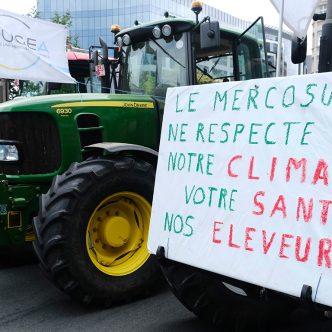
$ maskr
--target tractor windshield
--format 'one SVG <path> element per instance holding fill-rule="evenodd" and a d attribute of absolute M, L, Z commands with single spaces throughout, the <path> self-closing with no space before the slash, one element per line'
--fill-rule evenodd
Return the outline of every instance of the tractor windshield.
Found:
<path fill-rule="evenodd" d="M 202 59 L 198 59 L 196 63 L 197 75 L 197 84 L 212 83 L 220 82 L 225 81 L 234 80 L 233 53 L 227 53 L 219 55 L 207 57 Z"/>
<path fill-rule="evenodd" d="M 185 34 L 178 34 L 165 39 L 149 40 L 136 43 L 123 47 L 123 53 L 122 62 L 120 68 L 120 92 L 124 92 L 140 94 L 146 94 L 158 97 L 165 97 L 167 88 L 186 85 L 186 78 L 187 68 L 185 44 L 183 38 Z"/>

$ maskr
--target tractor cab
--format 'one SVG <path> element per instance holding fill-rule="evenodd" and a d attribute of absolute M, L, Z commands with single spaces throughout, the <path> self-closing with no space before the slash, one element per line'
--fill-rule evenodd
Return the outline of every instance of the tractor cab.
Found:
<path fill-rule="evenodd" d="M 153 96 L 159 101 L 165 99 L 167 87 L 175 87 L 188 85 L 245 80 L 253 78 L 268 77 L 268 70 L 266 58 L 264 31 L 262 18 L 258 18 L 250 27 L 243 32 L 224 27 L 220 27 L 218 22 L 211 21 L 209 17 L 204 18 L 200 23 L 187 19 L 170 17 L 167 13 L 164 19 L 146 24 L 138 24 L 130 28 L 117 33 L 115 37 L 119 50 L 120 71 L 118 89 L 118 93 L 143 94 Z"/>

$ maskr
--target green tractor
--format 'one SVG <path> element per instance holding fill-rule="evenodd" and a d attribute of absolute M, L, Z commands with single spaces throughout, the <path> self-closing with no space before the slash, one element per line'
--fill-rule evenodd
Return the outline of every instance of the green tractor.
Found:
<path fill-rule="evenodd" d="M 167 13 L 164 19 L 146 24 L 140 24 L 119 32 L 115 36 L 118 47 L 119 79 L 115 94 L 68 94 L 37 97 L 5 103 L 0 106 L 0 187 L 0 245 L 5 246 L 19 245 L 35 237 L 34 246 L 42 268 L 51 281 L 61 290 L 81 302 L 107 306 L 145 296 L 157 287 L 160 275 L 156 257 L 148 252 L 147 241 L 162 120 L 167 88 L 189 85 L 267 77 L 268 73 L 265 48 L 263 23 L 261 18 L 243 32 L 223 27 L 206 17 L 199 23 L 200 2 L 194 2 L 195 20 L 170 17 Z M 104 53 L 102 61 L 108 71 L 108 57 Z"/>

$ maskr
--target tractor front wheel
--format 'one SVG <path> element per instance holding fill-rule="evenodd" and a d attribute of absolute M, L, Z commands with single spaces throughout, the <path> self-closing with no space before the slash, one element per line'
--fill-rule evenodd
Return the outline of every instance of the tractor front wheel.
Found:
<path fill-rule="evenodd" d="M 56 177 L 48 193 L 41 197 L 39 215 L 33 220 L 36 237 L 34 247 L 43 269 L 47 275 L 56 286 L 74 298 L 86 303 L 93 303 L 108 306 L 112 304 L 125 302 L 146 295 L 154 289 L 159 279 L 159 269 L 155 258 L 148 253 L 147 241 L 155 174 L 153 167 L 146 162 L 120 156 L 111 158 L 102 158 L 73 164 L 69 170 L 62 175 Z"/>

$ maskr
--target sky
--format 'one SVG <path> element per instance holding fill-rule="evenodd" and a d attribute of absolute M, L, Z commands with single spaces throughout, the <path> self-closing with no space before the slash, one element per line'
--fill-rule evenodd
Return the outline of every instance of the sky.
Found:
<path fill-rule="evenodd" d="M 278 26 L 279 24 L 279 17 L 277 12 L 269 0 L 213 0 L 205 0 L 204 3 L 211 6 L 215 7 L 225 12 L 242 19 L 249 21 L 255 21 L 259 16 L 263 16 L 265 24 L 269 25 Z"/>
<path fill-rule="evenodd" d="M 4 9 L 15 13 L 22 14 L 26 14 L 30 12 L 32 7 L 36 5 L 37 1 L 35 0 L 0 0 L 0 9 Z"/>
<path fill-rule="evenodd" d="M 250 21 L 254 21 L 259 15 L 264 17 L 265 24 L 271 25 L 278 26 L 278 15 L 276 11 L 269 0 L 250 0 L 252 1 L 244 0 L 205 0 L 203 2 L 211 6 L 213 6 L 235 16 Z M 25 14 L 29 13 L 32 7 L 36 6 L 37 0 L 0 0 L 0 9 L 4 9 L 10 11 L 21 14 Z M 241 9 L 239 12 L 239 7 Z"/>

